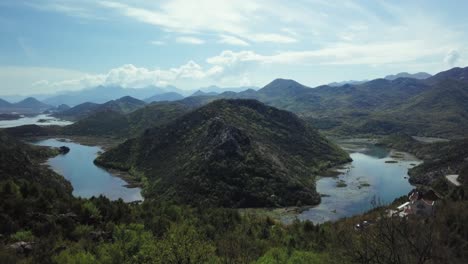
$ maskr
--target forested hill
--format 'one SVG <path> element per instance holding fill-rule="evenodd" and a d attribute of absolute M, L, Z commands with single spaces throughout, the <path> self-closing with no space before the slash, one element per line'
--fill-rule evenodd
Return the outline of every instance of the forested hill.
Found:
<path fill-rule="evenodd" d="M 250 90 L 238 93 L 223 93 L 214 98 L 251 98 L 259 100 L 269 105 L 293 112 L 309 122 L 317 128 L 332 134 L 343 135 L 367 135 L 371 134 L 386 135 L 399 132 L 416 135 L 461 138 L 468 134 L 468 116 L 466 116 L 468 96 L 468 67 L 452 69 L 422 80 L 411 78 L 399 78 L 392 80 L 378 79 L 354 85 L 346 84 L 342 86 L 321 86 L 314 88 L 310 88 L 292 80 L 276 79 L 258 91 Z M 209 102 L 209 98 L 204 98 L 204 102 Z"/>
<path fill-rule="evenodd" d="M 176 113 L 180 107 L 179 115 L 185 113 L 187 109 L 194 109 L 218 99 L 256 99 L 268 105 L 295 113 L 314 127 L 328 134 L 342 136 L 350 136 L 387 135 L 397 133 L 404 133 L 413 135 L 455 138 L 463 138 L 468 132 L 467 102 L 468 98 L 468 81 L 464 78 L 468 73 L 468 68 L 456 68 L 436 75 L 427 79 L 399 78 L 392 80 L 378 79 L 354 85 L 347 84 L 339 87 L 325 86 L 310 88 L 292 80 L 276 79 L 258 91 L 252 89 L 237 93 L 228 91 L 218 95 L 191 96 L 175 102 L 157 102 L 145 107 L 138 105 L 139 109 L 131 111 L 151 113 L 153 109 L 175 111 L 173 117 L 179 117 Z M 133 126 L 134 113 L 130 111 L 123 111 L 118 107 L 99 107 L 95 105 L 83 104 L 58 114 L 75 116 L 82 121 L 70 127 L 69 133 L 76 133 L 82 135 L 101 135 L 126 136 L 130 133 L 141 132 L 141 129 L 126 129 Z M 150 118 L 147 129 L 154 124 L 154 120 Z M 106 127 L 118 127 L 117 131 Z M 137 116 L 137 122 L 144 121 Z M 107 104 L 115 105 L 114 100 Z M 166 121 L 171 121 L 168 114 Z"/>
<path fill-rule="evenodd" d="M 189 113 L 162 127 L 147 130 L 141 137 L 129 140 L 116 148 L 106 152 L 95 161 L 101 165 L 130 171 L 139 177 L 144 177 L 147 184 L 147 197 L 165 198 L 167 200 L 177 200 L 184 203 L 236 207 L 283 206 L 301 204 L 316 204 L 321 200 L 315 189 L 315 179 L 314 174 L 321 170 L 350 160 L 348 154 L 319 134 L 312 128 L 292 113 L 273 108 L 254 100 L 218 100 Z"/>

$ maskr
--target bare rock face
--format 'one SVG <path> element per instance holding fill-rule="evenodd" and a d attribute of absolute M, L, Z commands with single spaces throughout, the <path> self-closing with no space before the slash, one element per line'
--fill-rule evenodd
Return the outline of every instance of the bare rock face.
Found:
<path fill-rule="evenodd" d="M 226 158 L 243 159 L 246 150 L 250 149 L 251 146 L 249 137 L 245 133 L 239 129 L 233 126 L 228 125 L 222 118 L 216 117 L 209 121 L 206 139 L 208 139 L 208 142 L 204 142 L 206 147 L 207 147 L 211 150 L 207 152 L 206 158 L 212 160 L 221 160 Z"/>
<path fill-rule="evenodd" d="M 34 247 L 34 243 L 32 242 L 19 241 L 19 242 L 14 243 L 7 246 L 7 248 L 8 248 L 15 251 L 18 254 L 23 254 L 27 255 L 28 254 L 32 251 Z"/>

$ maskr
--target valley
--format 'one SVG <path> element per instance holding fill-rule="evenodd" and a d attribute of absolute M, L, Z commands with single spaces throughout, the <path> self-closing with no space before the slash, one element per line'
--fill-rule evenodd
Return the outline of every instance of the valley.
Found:
<path fill-rule="evenodd" d="M 108 248 L 117 247 L 119 232 L 135 235 L 134 242 L 149 245 L 157 252 L 174 253 L 167 246 L 175 247 L 188 236 L 201 247 L 188 250 L 195 259 L 213 258 L 238 259 L 232 263 L 242 263 L 242 250 L 229 248 L 225 243 L 236 243 L 253 251 L 245 257 L 252 261 L 289 248 L 297 253 L 327 259 L 331 263 L 362 263 L 352 254 L 368 250 L 360 244 L 362 238 L 355 224 L 370 223 L 368 236 L 377 229 L 382 233 L 400 232 L 400 228 L 418 229 L 399 244 L 401 254 L 413 261 L 421 253 L 403 250 L 426 233 L 421 230 L 420 220 L 429 223 L 432 232 L 449 236 L 437 236 L 435 244 L 421 244 L 439 255 L 465 250 L 466 242 L 457 230 L 467 230 L 464 223 L 467 185 L 466 109 L 467 87 L 463 77 L 468 68 L 457 68 L 423 79 L 401 78 L 381 79 L 350 85 L 309 88 L 291 80 L 277 79 L 258 90 L 217 93 L 201 92 L 171 101 L 149 103 L 127 96 L 100 103 L 86 102 L 37 116 L 2 121 L 0 152 L 2 176 L 0 186 L 2 198 L 0 219 L 8 247 L 19 241 L 35 241 L 35 248 L 44 246 L 46 236 L 55 242 L 46 255 L 75 256 L 74 249 L 84 250 L 77 240 L 97 245 L 97 249 L 86 249 L 93 258 L 103 260 L 108 257 Z M 381 216 L 407 200 L 412 189 L 435 192 L 440 197 L 434 214 L 425 218 L 415 217 L 388 219 Z M 145 252 L 141 247 L 139 253 L 157 263 L 165 263 L 162 255 Z M 0 250 L 0 255 L 16 260 L 30 258 L 25 255 Z M 370 238 L 383 255 L 386 241 L 377 236 Z M 66 248 L 58 255 L 52 252 L 63 245 L 57 238 L 65 239 Z M 448 181 L 446 175 L 457 175 L 457 185 Z M 61 235 L 46 235 L 51 228 Z M 353 245 L 352 249 L 342 245 L 343 240 Z M 453 221 L 453 213 L 462 210 Z M 452 259 L 464 259 L 462 253 Z M 332 256 L 338 250 L 342 255 Z M 125 249 L 127 255 L 135 254 Z M 28 210 L 16 210 L 22 206 Z"/>

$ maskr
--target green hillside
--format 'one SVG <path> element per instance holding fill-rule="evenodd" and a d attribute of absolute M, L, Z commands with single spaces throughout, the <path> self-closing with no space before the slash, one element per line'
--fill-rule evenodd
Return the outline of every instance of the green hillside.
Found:
<path fill-rule="evenodd" d="M 161 102 L 151 104 L 127 114 L 110 109 L 95 112 L 87 117 L 80 120 L 71 125 L 62 128 L 60 132 L 66 135 L 97 136 L 129 137 L 135 137 L 142 133 L 144 130 L 154 126 L 159 126 L 167 123 L 175 119 L 190 110 L 190 108 L 180 103 Z"/>
<path fill-rule="evenodd" d="M 100 156 L 95 162 L 101 165 L 131 171 L 138 177 L 144 175 L 148 183 L 146 196 L 174 200 L 178 200 L 184 203 L 239 207 L 283 206 L 301 204 L 316 204 L 321 200 L 315 189 L 315 179 L 314 174 L 321 170 L 350 160 L 346 153 L 324 138 L 308 125 L 291 113 L 273 108 L 253 100 L 218 100 L 187 114 L 160 128 L 149 129 L 140 137 L 130 140 Z"/>

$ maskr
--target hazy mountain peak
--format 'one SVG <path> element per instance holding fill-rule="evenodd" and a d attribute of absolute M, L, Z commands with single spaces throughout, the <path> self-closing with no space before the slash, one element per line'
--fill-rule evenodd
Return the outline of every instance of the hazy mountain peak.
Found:
<path fill-rule="evenodd" d="M 7 107 L 11 106 L 11 103 L 7 101 L 0 98 L 0 107 Z"/>
<path fill-rule="evenodd" d="M 218 93 L 216 92 L 205 92 L 199 89 L 200 90 L 198 90 L 191 95 L 192 96 L 211 96 L 218 95 Z"/>
<path fill-rule="evenodd" d="M 393 75 L 387 75 L 387 76 L 383 78 L 389 80 L 394 80 L 400 78 L 410 78 L 422 80 L 422 79 L 426 79 L 432 76 L 431 74 L 424 72 L 420 72 L 412 74 L 407 72 L 400 72 L 400 73 Z"/>
<path fill-rule="evenodd" d="M 16 107 L 33 108 L 49 108 L 50 106 L 40 101 L 33 97 L 28 97 L 14 104 Z"/>
<path fill-rule="evenodd" d="M 184 98 L 184 96 L 176 92 L 166 92 L 168 93 L 157 94 L 143 100 L 148 103 L 154 102 L 165 101 L 173 101 L 180 100 Z"/>
<path fill-rule="evenodd" d="M 116 100 L 116 101 L 123 102 L 133 103 L 140 104 L 144 104 L 144 102 L 140 100 L 133 97 L 126 95 L 128 96 L 124 96 Z"/>

